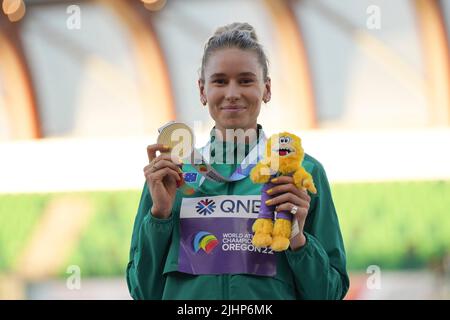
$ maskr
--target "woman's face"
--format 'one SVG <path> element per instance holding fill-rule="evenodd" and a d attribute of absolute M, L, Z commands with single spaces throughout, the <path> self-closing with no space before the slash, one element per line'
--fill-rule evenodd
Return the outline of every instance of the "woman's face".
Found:
<path fill-rule="evenodd" d="M 262 101 L 268 102 L 270 99 L 270 78 L 264 83 L 263 76 L 263 71 L 262 67 L 258 61 L 257 54 L 252 51 L 246 51 L 235 48 L 229 48 L 225 49 L 221 49 L 212 53 L 207 62 L 204 72 L 204 82 L 199 79 L 199 85 L 201 100 L 207 102 L 211 116 L 215 121 L 216 128 L 222 131 L 225 129 L 236 129 L 240 128 L 246 130 L 251 128 L 256 129 L 257 125 L 257 118 L 259 114 Z"/>

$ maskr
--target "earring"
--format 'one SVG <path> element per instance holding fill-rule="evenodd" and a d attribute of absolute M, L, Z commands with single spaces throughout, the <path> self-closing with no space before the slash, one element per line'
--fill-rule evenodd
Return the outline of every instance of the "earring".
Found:
<path fill-rule="evenodd" d="M 202 97 L 201 100 L 202 105 L 205 106 L 206 106 L 207 102 L 206 99 Z"/>

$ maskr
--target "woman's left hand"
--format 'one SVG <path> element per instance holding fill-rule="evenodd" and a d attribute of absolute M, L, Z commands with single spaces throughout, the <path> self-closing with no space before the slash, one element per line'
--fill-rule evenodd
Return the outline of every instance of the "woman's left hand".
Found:
<path fill-rule="evenodd" d="M 300 233 L 291 240 L 291 248 L 294 250 L 300 248 L 306 243 L 306 239 L 303 233 L 303 230 L 310 205 L 311 199 L 306 190 L 300 190 L 295 186 L 293 177 L 287 176 L 281 176 L 269 181 L 276 185 L 276 186 L 266 192 L 267 194 L 273 197 L 268 205 L 276 205 L 276 211 L 286 211 L 290 212 L 295 206 L 298 208 L 294 218 L 297 219 Z"/>

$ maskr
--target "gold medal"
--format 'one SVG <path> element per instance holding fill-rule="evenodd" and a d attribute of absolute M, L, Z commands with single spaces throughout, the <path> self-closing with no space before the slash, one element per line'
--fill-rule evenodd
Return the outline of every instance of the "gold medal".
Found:
<path fill-rule="evenodd" d="M 185 159 L 190 157 L 193 151 L 194 145 L 194 137 L 193 132 L 190 127 L 183 123 L 172 121 L 162 127 L 158 129 L 159 135 L 157 139 L 157 143 L 166 146 L 170 147 L 170 150 L 162 153 L 170 154 L 174 161 Z M 177 182 L 177 187 L 180 188 L 181 187 L 183 192 L 186 194 L 192 191 L 191 189 L 186 187 L 182 173 L 180 173 L 181 181 Z M 182 169 L 181 165 L 179 169 Z M 175 156 L 176 160 L 173 159 Z"/>
<path fill-rule="evenodd" d="M 191 128 L 185 124 L 180 122 L 171 121 L 159 129 L 159 135 L 157 139 L 157 143 L 170 147 L 170 151 L 166 152 L 181 159 L 185 159 L 189 157 L 192 153 L 194 145 L 194 136 L 193 132 Z"/>

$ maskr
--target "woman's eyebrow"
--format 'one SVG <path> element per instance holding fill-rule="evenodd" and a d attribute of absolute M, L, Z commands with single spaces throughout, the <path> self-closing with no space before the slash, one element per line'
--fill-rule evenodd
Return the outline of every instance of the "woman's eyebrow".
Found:
<path fill-rule="evenodd" d="M 227 75 L 224 73 L 215 73 L 213 74 L 209 77 L 210 79 L 220 77 L 224 77 Z"/>
<path fill-rule="evenodd" d="M 242 72 L 244 73 L 240 73 L 239 76 L 244 76 L 257 77 L 255 76 L 257 75 L 252 72 Z"/>
<path fill-rule="evenodd" d="M 243 76 L 252 77 L 256 77 L 256 74 L 252 72 L 243 72 L 238 74 L 238 76 L 242 77 Z M 228 76 L 224 73 L 213 73 L 209 78 L 211 79 L 220 77 L 224 77 Z"/>

